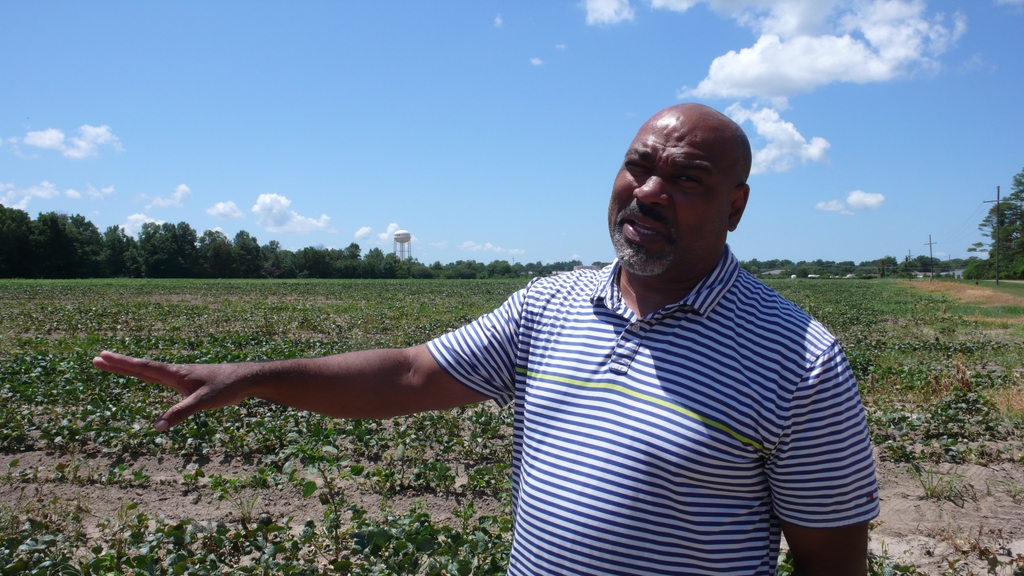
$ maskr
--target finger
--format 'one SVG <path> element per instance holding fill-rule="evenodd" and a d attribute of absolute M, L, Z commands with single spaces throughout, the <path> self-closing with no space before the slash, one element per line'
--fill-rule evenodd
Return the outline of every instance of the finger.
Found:
<path fill-rule="evenodd" d="M 94 357 L 92 362 L 95 367 L 103 371 L 138 378 L 144 378 L 143 374 L 137 371 L 117 364 L 113 364 L 101 357 Z"/>
<path fill-rule="evenodd" d="M 168 386 L 184 395 L 189 392 L 180 383 L 181 375 L 177 365 L 132 357 L 107 351 L 102 351 L 99 356 L 93 359 L 93 363 L 98 369 L 109 372 L 137 378 L 152 383 Z"/>
<path fill-rule="evenodd" d="M 193 414 L 204 409 L 206 403 L 201 394 L 196 394 L 188 396 L 178 403 L 166 410 L 154 424 L 154 428 L 159 432 L 163 432 L 172 427 L 180 423 Z"/>

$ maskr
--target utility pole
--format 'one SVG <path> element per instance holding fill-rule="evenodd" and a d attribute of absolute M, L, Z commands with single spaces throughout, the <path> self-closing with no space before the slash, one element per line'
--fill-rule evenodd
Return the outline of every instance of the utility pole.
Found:
<path fill-rule="evenodd" d="M 929 245 L 929 260 L 930 276 L 930 280 L 934 280 L 934 260 L 932 251 L 932 247 L 934 243 L 931 238 L 931 235 L 929 235 L 929 242 L 925 245 Z"/>
<path fill-rule="evenodd" d="M 1001 215 L 1000 210 L 1000 186 L 997 186 L 997 197 L 995 201 L 984 201 L 984 203 L 995 203 L 996 207 L 995 224 L 995 235 L 994 239 L 995 253 L 995 282 L 998 287 L 999 283 L 999 232 Z"/>

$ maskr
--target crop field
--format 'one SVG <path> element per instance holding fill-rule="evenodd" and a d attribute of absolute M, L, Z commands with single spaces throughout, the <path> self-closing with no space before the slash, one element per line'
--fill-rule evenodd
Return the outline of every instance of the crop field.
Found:
<path fill-rule="evenodd" d="M 151 428 L 152 421 L 176 400 L 174 392 L 93 369 L 90 360 L 102 348 L 172 362 L 260 361 L 418 344 L 458 327 L 501 304 L 523 281 L 442 281 L 300 280 L 292 281 L 105 280 L 99 281 L 0 281 L 0 574 L 504 574 L 510 543 L 511 412 L 486 404 L 383 421 L 330 419 L 256 400 L 228 409 L 200 414 L 162 435 Z M 871 530 L 871 574 L 1024 574 L 1024 297 L 967 284 L 881 281 L 786 281 L 770 284 L 826 324 L 842 341 L 861 385 L 878 462 L 883 511 Z"/>

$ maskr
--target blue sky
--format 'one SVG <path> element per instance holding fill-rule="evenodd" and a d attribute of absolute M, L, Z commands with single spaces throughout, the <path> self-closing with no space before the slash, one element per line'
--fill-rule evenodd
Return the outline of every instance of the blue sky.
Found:
<path fill-rule="evenodd" d="M 611 261 L 606 212 L 611 183 L 626 148 L 642 121 L 665 106 L 684 101 L 707 103 L 741 121 L 756 150 L 748 210 L 729 243 L 741 259 L 863 260 L 926 254 L 929 234 L 937 257 L 965 257 L 998 185 L 1007 193 L 1013 176 L 1024 168 L 1024 51 L 1020 46 L 1024 0 L 664 0 L 508 1 L 459 2 L 7 2 L 0 22 L 0 204 L 37 212 L 83 213 L 101 228 L 120 224 L 133 234 L 144 221 L 188 222 L 199 231 L 217 228 L 232 236 L 240 229 L 292 249 L 313 245 L 392 249 L 391 232 L 401 227 L 413 233 L 413 255 L 422 260 Z"/>

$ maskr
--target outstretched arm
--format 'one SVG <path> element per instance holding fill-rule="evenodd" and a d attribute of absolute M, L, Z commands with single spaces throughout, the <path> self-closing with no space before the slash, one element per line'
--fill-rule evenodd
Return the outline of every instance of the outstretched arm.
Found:
<path fill-rule="evenodd" d="M 145 381 L 170 387 L 186 397 L 168 410 L 153 424 L 158 431 L 164 431 L 196 412 L 233 405 L 248 397 L 256 397 L 300 409 L 337 417 L 382 418 L 425 411 L 450 408 L 485 401 L 487 397 L 460 384 L 442 370 L 423 345 L 405 349 L 363 351 L 318 358 L 252 363 L 216 364 L 169 364 L 103 351 L 92 363 L 101 370 L 139 378 Z"/>

